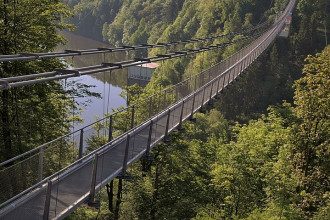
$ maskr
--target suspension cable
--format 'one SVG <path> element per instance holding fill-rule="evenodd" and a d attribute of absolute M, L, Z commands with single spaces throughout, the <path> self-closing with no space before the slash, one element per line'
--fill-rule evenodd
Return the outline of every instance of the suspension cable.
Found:
<path fill-rule="evenodd" d="M 149 63 L 154 62 L 186 56 L 191 54 L 200 53 L 225 47 L 238 43 L 252 39 L 258 37 L 270 29 L 258 33 L 251 36 L 244 37 L 238 40 L 230 41 L 220 44 L 212 45 L 205 47 L 184 51 L 175 51 L 171 53 L 167 54 L 159 54 L 153 57 L 141 58 L 134 58 L 134 60 L 128 60 L 120 62 L 110 63 L 103 63 L 99 65 L 91 66 L 84 67 L 75 69 L 56 69 L 55 71 L 21 76 L 5 78 L 0 79 L 1 81 L 0 85 L 0 89 L 8 89 L 12 87 L 17 87 L 52 81 L 57 80 L 65 79 L 73 77 L 78 77 L 84 75 L 92 74 L 109 70 L 121 69 L 130 67 Z"/>
<path fill-rule="evenodd" d="M 169 42 L 165 43 L 159 42 L 156 44 L 143 44 L 132 46 L 126 46 L 126 45 L 118 47 L 102 48 L 91 49 L 83 50 L 73 50 L 69 49 L 62 52 L 35 53 L 27 53 L 27 52 L 11 55 L 0 55 L 0 62 L 17 61 L 24 61 L 41 59 L 48 58 L 56 58 L 61 57 L 76 56 L 96 54 L 105 53 L 129 51 L 139 49 L 147 49 L 161 47 L 167 47 L 173 45 L 183 44 L 183 45 L 191 43 L 201 42 L 211 40 L 219 39 L 227 37 L 234 36 L 254 31 L 255 30 L 267 25 L 270 24 L 273 19 L 269 19 L 261 24 L 259 24 L 251 28 L 236 32 L 210 37 L 201 38 L 178 41 Z"/>

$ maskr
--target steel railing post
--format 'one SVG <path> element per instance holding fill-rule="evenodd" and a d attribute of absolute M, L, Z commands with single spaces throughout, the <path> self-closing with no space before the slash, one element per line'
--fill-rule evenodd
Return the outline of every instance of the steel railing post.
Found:
<path fill-rule="evenodd" d="M 147 157 L 150 153 L 151 143 L 152 134 L 153 130 L 153 125 L 154 123 L 152 119 L 150 122 L 149 130 L 148 139 L 146 151 L 146 152 Z"/>
<path fill-rule="evenodd" d="M 109 131 L 108 138 L 108 142 L 112 141 L 113 135 L 113 115 L 110 115 L 109 124 Z"/>
<path fill-rule="evenodd" d="M 233 80 L 235 80 L 236 79 L 238 70 L 237 66 L 237 64 L 234 68 Z"/>
<path fill-rule="evenodd" d="M 166 109 L 166 100 L 167 90 L 165 90 L 164 93 L 163 108 L 163 110 Z"/>
<path fill-rule="evenodd" d="M 164 142 L 167 142 L 168 140 L 167 141 L 169 128 L 170 116 L 171 110 L 170 109 L 168 110 L 167 119 L 166 126 L 164 138 Z"/>
<path fill-rule="evenodd" d="M 233 58 L 232 66 L 233 65 L 236 63 L 237 59 L 237 52 L 232 56 Z"/>
<path fill-rule="evenodd" d="M 221 75 L 223 73 L 224 69 L 224 63 L 222 60 L 221 63 L 219 65 L 219 75 Z"/>
<path fill-rule="evenodd" d="M 221 77 L 218 77 L 218 80 L 216 94 L 220 93 L 219 92 L 220 86 L 220 81 Z"/>
<path fill-rule="evenodd" d="M 184 109 L 185 100 L 183 100 L 181 108 L 180 116 L 178 130 L 182 130 L 183 113 Z"/>
<path fill-rule="evenodd" d="M 236 76 L 236 66 L 234 66 L 232 70 L 232 78 L 231 82 L 233 82 L 235 80 Z"/>
<path fill-rule="evenodd" d="M 131 129 L 134 128 L 135 118 L 135 105 L 133 105 L 132 108 L 131 123 Z"/>
<path fill-rule="evenodd" d="M 129 134 L 127 134 L 126 143 L 125 153 L 124 158 L 123 165 L 122 176 L 125 176 L 126 172 L 128 157 L 129 144 L 131 137 L 131 135 Z"/>
<path fill-rule="evenodd" d="M 184 96 L 188 96 L 186 95 L 190 94 L 189 89 L 189 81 L 188 80 L 185 82 L 186 86 L 185 92 L 186 90 L 186 92 Z"/>
<path fill-rule="evenodd" d="M 52 182 L 53 181 L 49 180 L 47 185 L 46 196 L 44 207 L 43 220 L 48 220 L 49 218 L 50 205 L 51 195 L 52 186 Z"/>
<path fill-rule="evenodd" d="M 179 100 L 178 97 L 179 99 L 178 94 L 178 88 L 176 85 L 175 90 L 175 101 L 173 102 L 177 102 Z"/>
<path fill-rule="evenodd" d="M 229 74 L 228 80 L 228 84 L 227 82 L 228 86 L 231 82 L 232 78 L 232 70 L 231 68 L 228 74 Z"/>
<path fill-rule="evenodd" d="M 127 166 L 128 156 L 129 148 L 130 138 L 130 134 L 127 134 L 126 145 L 124 157 L 123 163 L 123 167 L 121 175 L 124 177 L 125 177 Z"/>
<path fill-rule="evenodd" d="M 247 57 L 245 57 L 244 68 L 245 69 L 247 69 L 248 65 L 248 62 L 249 56 Z"/>
<path fill-rule="evenodd" d="M 149 106 L 149 118 L 153 117 L 152 116 L 152 100 L 153 100 L 151 96 L 150 98 L 149 101 L 150 99 Z"/>
<path fill-rule="evenodd" d="M 79 150 L 78 159 L 81 159 L 83 155 L 83 147 L 84 143 L 83 145 L 84 139 L 84 129 L 81 129 L 80 132 L 80 137 Z"/>
<path fill-rule="evenodd" d="M 44 147 L 41 147 L 39 151 L 39 159 L 38 174 L 38 180 L 39 182 L 42 181 L 43 177 L 43 173 L 44 161 Z"/>
<path fill-rule="evenodd" d="M 204 85 L 203 89 L 203 93 L 202 100 L 200 108 L 202 111 L 202 108 L 204 104 L 205 95 L 205 91 L 206 89 Z"/>
<path fill-rule="evenodd" d="M 208 101 L 210 105 L 211 103 L 213 90 L 213 86 L 214 84 L 212 81 L 211 85 L 211 89 L 209 99 Z"/>
<path fill-rule="evenodd" d="M 231 73 L 231 79 L 230 83 L 232 83 L 234 81 L 235 77 L 235 67 L 233 67 Z"/>
<path fill-rule="evenodd" d="M 222 77 L 223 78 L 221 91 L 223 92 L 224 89 L 226 85 L 225 84 L 226 78 L 226 74 L 223 74 Z"/>
<path fill-rule="evenodd" d="M 243 68 L 242 61 L 239 63 L 239 70 L 238 75 L 240 76 Z"/>
<path fill-rule="evenodd" d="M 194 119 L 193 118 L 194 110 L 195 101 L 196 97 L 196 92 L 194 92 L 193 99 L 192 107 L 191 111 L 190 120 Z"/>
<path fill-rule="evenodd" d="M 96 177 L 97 173 L 98 159 L 99 156 L 97 152 L 94 156 L 93 163 L 93 167 L 91 179 L 91 185 L 90 189 L 89 202 L 93 202 L 95 197 L 95 193 Z"/>
<path fill-rule="evenodd" d="M 194 76 L 195 80 L 194 78 L 194 91 L 196 91 L 197 87 L 196 89 L 197 85 L 197 76 Z"/>
<path fill-rule="evenodd" d="M 227 73 L 228 77 L 227 78 L 227 82 L 226 86 L 228 86 L 230 82 L 230 75 L 231 71 L 230 69 Z"/>

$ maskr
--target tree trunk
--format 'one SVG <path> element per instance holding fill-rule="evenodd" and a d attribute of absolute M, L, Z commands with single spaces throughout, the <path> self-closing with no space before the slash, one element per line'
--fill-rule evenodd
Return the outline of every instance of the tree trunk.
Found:
<path fill-rule="evenodd" d="M 108 198 L 109 203 L 108 208 L 110 212 L 113 212 L 113 194 L 114 196 L 113 191 L 113 180 L 110 182 L 111 183 L 106 185 Z"/>
<path fill-rule="evenodd" d="M 114 220 L 118 220 L 119 219 L 119 215 L 120 205 L 122 201 L 121 202 L 122 186 L 122 179 L 119 179 L 118 186 L 117 197 L 115 211 L 114 216 Z"/>

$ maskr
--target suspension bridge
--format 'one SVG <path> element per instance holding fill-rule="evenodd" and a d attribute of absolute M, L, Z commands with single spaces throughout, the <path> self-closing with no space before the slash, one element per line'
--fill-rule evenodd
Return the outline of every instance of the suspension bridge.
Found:
<path fill-rule="evenodd" d="M 127 168 L 141 158 L 150 156 L 150 151 L 157 143 L 168 140 L 168 136 L 174 129 L 180 129 L 184 121 L 192 118 L 194 114 L 207 104 L 238 77 L 269 47 L 281 32 L 285 24 L 285 19 L 293 10 L 296 0 L 290 0 L 285 10 L 280 17 L 276 19 L 274 25 L 266 22 L 251 29 L 237 33 L 202 39 L 197 39 L 153 45 L 141 45 L 128 47 L 110 48 L 101 48 L 84 51 L 66 51 L 62 53 L 6 55 L 0 57 L 1 62 L 20 60 L 28 60 L 96 53 L 102 53 L 136 49 L 140 47 L 148 48 L 190 43 L 237 35 L 245 33 L 251 33 L 250 37 L 243 37 L 238 40 L 193 50 L 180 51 L 149 58 L 138 58 L 133 60 L 114 63 L 104 63 L 100 65 L 71 70 L 56 70 L 52 72 L 0 79 L 0 89 L 4 89 L 54 80 L 62 79 L 100 72 L 109 71 L 136 65 L 180 57 L 216 49 L 253 39 L 248 45 L 228 58 L 206 70 L 179 83 L 130 106 L 81 129 L 54 140 L 0 164 L 4 168 L 0 170 L 0 219 L 63 219 L 80 205 L 87 202 L 93 203 L 96 193 L 109 182 L 115 178 L 125 179 L 128 175 Z M 90 153 L 87 149 L 94 135 L 101 136 L 107 143 Z M 120 132 L 116 123 L 124 123 L 127 128 L 125 132 Z M 262 31 L 255 33 L 258 28 L 264 27 Z"/>

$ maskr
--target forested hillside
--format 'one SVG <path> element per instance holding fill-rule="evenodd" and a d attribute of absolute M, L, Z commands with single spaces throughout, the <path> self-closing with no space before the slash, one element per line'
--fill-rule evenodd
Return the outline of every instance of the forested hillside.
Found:
<path fill-rule="evenodd" d="M 167 40 L 177 40 L 177 37 L 188 38 L 196 35 L 201 36 L 218 32 L 228 32 L 240 29 L 242 25 L 246 27 L 258 23 L 266 10 L 269 9 L 270 3 L 266 1 L 259 0 L 255 1 L 244 0 L 244 1 L 225 1 L 183 0 L 149 0 L 145 1 L 139 0 L 96 0 L 92 1 L 78 0 L 66 0 L 69 5 L 76 10 L 77 15 L 73 22 L 78 25 L 78 29 L 81 34 L 90 36 L 91 32 L 96 39 L 102 36 L 104 40 L 116 45 L 125 45 L 141 43 L 155 43 L 158 39 Z M 285 2 L 285 0 L 280 0 L 279 4 Z"/>
<path fill-rule="evenodd" d="M 115 190 L 111 192 L 109 184 L 106 191 L 100 192 L 97 198 L 101 200 L 101 207 L 99 211 L 92 208 L 81 208 L 71 215 L 69 219 L 91 219 L 97 216 L 101 219 L 194 219 L 198 220 L 239 219 L 306 219 L 325 220 L 330 218 L 329 201 L 329 170 L 330 158 L 329 151 L 330 79 L 329 64 L 330 48 L 328 45 L 322 53 L 315 56 L 309 56 L 302 71 L 303 77 L 294 83 L 294 105 L 285 102 L 278 106 L 270 106 L 266 114 L 245 124 L 232 124 L 217 110 L 208 110 L 206 114 L 196 113 L 196 122 L 185 123 L 183 131 L 172 134 L 170 143 L 158 145 L 153 151 L 154 159 L 136 164 L 128 170 L 134 179 L 130 182 L 114 181 Z M 125 185 L 122 191 L 116 189 L 121 184 Z"/>
<path fill-rule="evenodd" d="M 158 0 L 150 0 L 146 1 L 138 0 L 96 0 L 92 1 L 78 0 L 67 1 L 76 11 L 74 22 L 78 27 L 79 33 L 101 39 L 115 45 L 134 45 L 142 43 L 148 43 L 167 42 L 192 38 L 211 36 L 237 31 L 257 24 L 282 11 L 288 1 L 284 0 L 269 1 L 257 0 L 244 0 L 240 1 L 228 0 L 217 1 L 213 0 L 168 0 L 164 1 Z M 234 92 L 225 95 L 219 103 L 227 118 L 232 118 L 244 120 L 244 115 L 250 115 L 257 112 L 264 112 L 269 105 L 278 103 L 284 100 L 292 101 L 293 94 L 292 85 L 294 80 L 300 78 L 303 61 L 306 56 L 322 50 L 326 43 L 328 36 L 325 30 L 329 30 L 330 19 L 328 15 L 330 10 L 328 1 L 323 0 L 315 1 L 299 1 L 293 14 L 294 18 L 289 39 L 278 39 L 273 47 L 254 66 L 243 80 L 233 87 Z M 234 52 L 238 49 L 238 45 L 221 50 L 208 52 L 194 56 L 163 62 L 162 67 L 157 70 L 149 87 L 157 88 L 159 84 L 166 86 L 180 82 L 183 78 L 197 73 L 213 65 Z M 149 53 L 143 52 L 131 52 L 131 56 L 141 56 L 154 55 L 161 52 L 167 52 L 163 49 L 152 49 Z M 173 46 L 168 50 L 183 49 L 179 46 Z M 194 47 L 203 46 L 200 43 Z M 187 45 L 191 49 L 194 45 Z M 228 100 L 236 100 L 234 103 Z M 240 106 L 235 105 L 240 102 Z"/>
<path fill-rule="evenodd" d="M 289 38 L 278 38 L 272 46 L 245 72 L 244 76 L 232 85 L 219 98 L 205 113 L 196 115 L 196 123 L 186 123 L 184 131 L 171 135 L 171 143 L 161 144 L 153 150 L 154 160 L 138 163 L 129 170 L 133 177 L 133 182 L 112 181 L 98 196 L 101 201 L 101 209 L 81 208 L 69 217 L 73 219 L 98 217 L 102 219 L 296 219 L 329 219 L 329 99 L 329 46 L 321 54 L 305 59 L 309 54 L 313 55 L 323 50 L 329 39 L 327 32 L 330 22 L 328 15 L 330 11 L 329 1 L 324 0 L 308 1 L 300 0 L 295 8 Z M 97 21 L 98 37 L 115 45 L 129 45 L 172 41 L 223 34 L 251 27 L 273 16 L 285 8 L 286 0 L 269 1 L 247 0 L 239 1 L 229 0 L 141 1 L 137 0 L 117 1 L 76 1 L 73 5 L 84 9 L 78 12 L 79 16 Z M 164 62 L 161 68 L 157 69 L 150 84 L 144 89 L 128 88 L 126 94 L 130 100 L 140 100 L 164 87 L 177 83 L 185 77 L 195 74 L 218 62 L 238 50 L 242 45 L 235 45 L 222 50 Z M 166 50 L 153 49 L 148 53 L 132 53 L 131 56 L 144 56 L 157 54 Z M 101 4 L 116 5 L 111 14 L 111 19 L 106 19 L 108 9 Z M 185 49 L 181 47 L 173 47 L 168 50 Z M 84 34 L 84 27 L 80 26 L 80 33 Z"/>
<path fill-rule="evenodd" d="M 277 38 L 270 48 L 212 103 L 200 113 L 195 114 L 193 119 L 183 125 L 184 130 L 171 134 L 169 142 L 160 144 L 152 150 L 153 157 L 142 160 L 129 167 L 128 171 L 132 176 L 131 182 L 115 179 L 95 196 L 102 202 L 99 209 L 83 205 L 67 219 L 191 219 L 202 220 L 235 219 L 330 219 L 329 141 L 330 89 L 329 56 L 330 4 L 329 0 L 298 0 L 292 16 L 292 23 L 289 38 Z M 225 34 L 252 27 L 278 15 L 285 7 L 288 0 L 67 0 L 60 1 L 46 0 L 32 0 L 10 1 L 0 1 L 0 54 L 50 52 L 65 40 L 57 33 L 64 29 L 73 29 L 72 23 L 76 26 L 77 32 L 85 36 L 117 45 L 129 45 L 175 41 Z M 70 130 L 70 123 L 78 119 L 75 99 L 68 98 L 91 95 L 86 85 L 68 85 L 67 80 L 14 88 L 0 91 L 0 161 L 6 160 L 66 133 Z M 154 73 L 151 81 L 145 89 L 136 86 L 128 87 L 122 95 L 130 103 L 140 101 L 160 90 L 208 68 L 234 53 L 249 42 L 245 42 L 220 49 L 177 59 L 164 61 Z M 45 72 L 65 67 L 59 59 L 45 59 L 34 61 L 0 62 L 0 78 Z M 128 51 L 128 57 L 143 57 L 171 51 L 197 48 L 207 44 L 200 43 L 143 51 Z M 55 171 L 71 163 L 73 144 L 59 153 L 65 155 L 63 161 L 50 154 L 50 168 Z M 109 137 L 96 135 L 86 140 L 90 143 L 90 151 L 104 144 Z M 120 122 L 129 119 L 119 113 L 116 131 L 127 131 Z M 12 181 L 28 185 L 29 173 L 25 172 L 21 181 Z M 206 43 L 221 43 L 228 38 Z M 136 114 L 136 121 L 141 121 L 143 116 Z M 96 123 L 95 127 L 101 129 L 104 125 Z"/>

